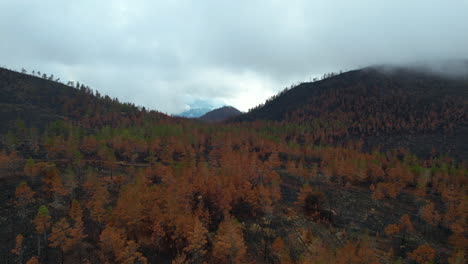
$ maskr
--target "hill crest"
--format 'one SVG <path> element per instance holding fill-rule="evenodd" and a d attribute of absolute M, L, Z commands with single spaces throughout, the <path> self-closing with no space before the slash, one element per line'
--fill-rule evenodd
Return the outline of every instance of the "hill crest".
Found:
<path fill-rule="evenodd" d="M 239 116 L 242 112 L 235 108 L 236 107 L 229 106 L 225 106 L 211 111 L 200 117 L 201 120 L 211 122 L 218 122 L 226 120 L 233 117 Z"/>

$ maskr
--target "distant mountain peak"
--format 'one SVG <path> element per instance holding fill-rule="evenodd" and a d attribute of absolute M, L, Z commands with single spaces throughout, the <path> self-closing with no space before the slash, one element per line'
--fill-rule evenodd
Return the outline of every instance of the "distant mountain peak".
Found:
<path fill-rule="evenodd" d="M 232 106 L 223 106 L 223 107 L 213 110 L 200 117 L 200 119 L 205 121 L 212 122 L 218 122 L 226 120 L 232 117 L 238 116 L 242 114 L 242 112 Z"/>

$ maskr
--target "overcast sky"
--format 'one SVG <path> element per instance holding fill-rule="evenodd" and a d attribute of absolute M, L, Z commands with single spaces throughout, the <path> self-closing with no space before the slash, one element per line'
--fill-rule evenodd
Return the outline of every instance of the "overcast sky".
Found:
<path fill-rule="evenodd" d="M 468 58 L 468 0 L 397 0 L 255 1 L 239 1 L 205 0 L 195 1 L 115 0 L 109 1 L 87 0 L 72 1 L 54 0 L 0 0 L 0 66 L 16 69 L 38 70 L 59 77 L 63 80 L 77 80 L 113 97 L 171 114 L 204 104 L 215 106 L 231 105 L 245 111 L 293 83 L 306 80 L 330 71 L 348 70 L 373 64 Z"/>

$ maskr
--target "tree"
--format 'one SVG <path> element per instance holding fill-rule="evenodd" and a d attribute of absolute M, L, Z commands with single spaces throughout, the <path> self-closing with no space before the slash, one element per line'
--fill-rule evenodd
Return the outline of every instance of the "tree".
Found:
<path fill-rule="evenodd" d="M 408 214 L 403 214 L 399 221 L 399 225 L 398 226 L 401 232 L 413 232 L 414 230 L 414 228 L 411 222 L 410 218 Z"/>
<path fill-rule="evenodd" d="M 35 218 L 33 222 L 35 226 L 36 232 L 38 235 L 38 254 L 39 258 L 41 256 L 40 251 L 41 253 L 41 242 L 40 244 L 41 239 L 40 235 L 42 235 L 44 240 L 44 243 L 47 243 L 47 231 L 50 227 L 51 223 L 50 220 L 51 220 L 51 216 L 49 214 L 48 208 L 44 205 L 43 205 L 39 207 L 39 208 Z"/>
<path fill-rule="evenodd" d="M 369 246 L 367 241 L 362 240 L 355 243 L 348 241 L 345 246 L 345 247 L 337 252 L 337 258 L 335 261 L 336 264 L 376 264 L 380 263 L 372 250 Z"/>
<path fill-rule="evenodd" d="M 384 230 L 385 234 L 387 234 L 387 236 L 393 236 L 391 235 L 395 234 L 399 233 L 400 229 L 399 229 L 398 225 L 394 224 L 389 224 Z"/>
<path fill-rule="evenodd" d="M 83 211 L 80 204 L 77 200 L 73 200 L 70 208 L 69 213 L 70 218 L 74 221 L 74 225 L 77 225 L 82 226 L 83 224 L 82 220 L 83 212 Z"/>
<path fill-rule="evenodd" d="M 272 169 L 274 169 L 280 166 L 281 164 L 281 160 L 280 162 L 279 156 L 277 151 L 273 151 L 270 155 L 268 161 L 268 166 Z"/>
<path fill-rule="evenodd" d="M 206 250 L 207 238 L 208 231 L 203 224 L 198 218 L 199 217 L 194 217 L 193 221 L 193 230 L 187 234 L 187 247 L 184 248 L 184 251 L 191 256 L 191 263 L 201 263 L 204 256 L 207 252 Z"/>
<path fill-rule="evenodd" d="M 108 202 L 109 197 L 110 197 L 109 193 L 107 189 L 103 184 L 97 180 L 92 183 L 85 183 L 85 188 L 88 194 L 87 195 L 88 199 L 85 205 L 85 207 L 89 210 L 91 219 L 97 223 L 102 225 L 106 219 L 106 211 L 105 207 Z"/>
<path fill-rule="evenodd" d="M 171 262 L 171 264 L 188 264 L 189 262 L 188 263 L 186 255 L 182 253 L 183 254 L 178 254 L 175 259 L 174 258 Z"/>
<path fill-rule="evenodd" d="M 292 261 L 288 252 L 285 247 L 284 243 L 281 237 L 277 237 L 272 244 L 271 249 L 274 259 L 275 257 L 274 263 L 288 264 L 292 263 Z"/>
<path fill-rule="evenodd" d="M 50 233 L 49 239 L 48 237 L 50 243 L 49 246 L 55 248 L 59 248 L 61 253 L 61 263 L 63 263 L 64 253 L 67 252 L 72 249 L 73 243 L 73 241 L 70 237 L 70 226 L 68 222 L 65 218 L 61 218 L 60 220 L 53 225 L 51 235 Z"/>
<path fill-rule="evenodd" d="M 52 167 L 47 168 L 45 172 L 45 176 L 42 180 L 47 186 L 47 191 L 51 194 L 53 195 L 55 201 L 57 202 L 59 197 L 65 196 L 68 192 L 68 191 L 63 184 L 58 170 L 55 166 L 50 166 Z"/>
<path fill-rule="evenodd" d="M 408 257 L 413 260 L 417 262 L 419 264 L 424 264 L 430 262 L 434 259 L 435 255 L 435 252 L 427 243 L 420 246 L 410 253 L 408 253 Z"/>
<path fill-rule="evenodd" d="M 23 244 L 24 237 L 21 234 L 17 235 L 15 241 L 16 241 L 15 248 L 10 251 L 18 257 L 17 262 L 20 264 L 22 264 L 23 255 L 24 251 Z"/>
<path fill-rule="evenodd" d="M 138 244 L 132 240 L 128 241 L 126 237 L 124 229 L 120 229 L 107 225 L 103 231 L 100 236 L 100 258 L 103 263 L 136 264 L 147 264 L 147 259 L 138 251 Z"/>
<path fill-rule="evenodd" d="M 454 250 L 452 254 L 448 259 L 448 263 L 451 264 L 465 264 L 466 262 L 465 258 L 465 254 L 463 250 Z"/>
<path fill-rule="evenodd" d="M 34 198 L 35 192 L 34 193 L 30 187 L 29 187 L 25 181 L 23 181 L 16 187 L 15 194 L 15 205 L 21 208 L 20 213 L 21 216 L 24 217 L 26 213 L 25 210 L 28 205 L 34 202 Z"/>
<path fill-rule="evenodd" d="M 94 154 L 97 152 L 98 148 L 98 143 L 95 137 L 93 136 L 88 136 L 84 138 L 83 139 L 80 148 L 80 150 L 89 155 Z"/>
<path fill-rule="evenodd" d="M 8 155 L 6 151 L 0 151 L 0 169 L 5 169 L 11 171 L 17 168 L 18 164 L 19 159 L 20 160 L 15 151 L 13 151 L 9 154 Z"/>
<path fill-rule="evenodd" d="M 374 190 L 373 189 L 372 199 L 375 200 L 382 200 L 385 196 L 385 195 L 382 189 L 380 184 L 378 184 L 377 187 L 371 186 Z"/>
<path fill-rule="evenodd" d="M 389 224 L 384 230 L 385 234 L 390 237 L 392 237 L 392 242 L 396 242 L 397 235 L 399 235 L 400 240 L 398 242 L 399 248 L 403 248 L 400 246 L 406 244 L 406 238 L 408 234 L 414 231 L 414 229 L 408 214 L 404 214 L 400 219 L 398 224 Z"/>
<path fill-rule="evenodd" d="M 241 227 L 231 216 L 226 213 L 224 220 L 220 224 L 217 232 L 213 242 L 213 249 L 212 253 L 214 258 L 220 263 L 242 263 L 246 253 L 246 247 L 244 243 Z"/>
<path fill-rule="evenodd" d="M 110 170 L 111 176 L 111 180 L 113 176 L 113 171 L 116 167 L 116 165 L 117 159 L 116 159 L 114 151 L 112 149 L 104 147 L 102 147 L 98 149 L 98 155 L 100 158 L 104 163 L 105 167 L 109 168 Z"/>
<path fill-rule="evenodd" d="M 33 173 L 33 169 L 35 164 L 34 160 L 30 158 L 30 160 L 29 158 L 25 164 L 24 168 L 24 172 L 26 175 L 27 176 L 32 178 L 37 175 L 34 175 Z"/>
<path fill-rule="evenodd" d="M 81 249 L 82 244 L 82 240 L 88 236 L 84 234 L 84 227 L 82 218 L 83 216 L 83 212 L 82 208 L 80 204 L 77 200 L 73 200 L 69 211 L 69 215 L 72 220 L 72 228 L 69 229 L 69 232 L 71 247 L 75 249 L 74 252 L 78 251 L 79 259 L 81 263 L 82 259 L 82 254 L 81 256 L 82 247 Z"/>
<path fill-rule="evenodd" d="M 449 238 L 449 243 L 453 245 L 455 249 L 467 250 L 468 248 L 468 240 L 465 234 L 466 227 L 465 223 L 466 225 L 465 219 L 460 219 L 450 225 L 450 228 L 453 233 Z"/>
<path fill-rule="evenodd" d="M 37 257 L 33 257 L 25 264 L 40 264 L 38 258 Z"/>
<path fill-rule="evenodd" d="M 138 232 L 141 228 L 143 223 L 144 213 L 145 208 L 144 205 L 144 198 L 146 185 L 144 176 L 139 174 L 135 176 L 135 184 L 128 184 L 122 187 L 116 204 L 112 211 L 111 219 L 113 224 L 120 227 L 126 227 L 127 233 L 131 238 L 135 238 Z"/>
<path fill-rule="evenodd" d="M 427 202 L 427 204 L 421 209 L 420 214 L 421 218 L 427 223 L 432 226 L 434 226 L 438 225 L 441 219 L 440 214 L 435 210 L 434 205 L 432 202 Z"/>

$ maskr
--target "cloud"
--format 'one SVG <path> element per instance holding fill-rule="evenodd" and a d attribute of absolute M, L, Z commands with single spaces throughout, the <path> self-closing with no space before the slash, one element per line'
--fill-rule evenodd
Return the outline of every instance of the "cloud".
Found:
<path fill-rule="evenodd" d="M 423 60 L 428 61 L 459 59 L 467 59 L 468 53 L 468 18 L 468 0 L 413 0 L 301 1 L 198 1 L 178 0 L 166 1 L 132 0 L 96 1 L 20 0 L 12 1 L 0 0 L 0 37 L 0 64 L 17 69 L 23 67 L 53 74 L 65 80 L 77 80 L 113 97 L 170 113 L 178 113 L 195 100 L 210 100 L 232 105 L 244 111 L 262 102 L 267 98 L 294 82 L 302 81 L 329 71 L 335 71 L 386 63 L 399 64 Z"/>

